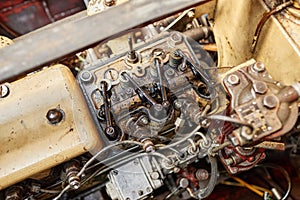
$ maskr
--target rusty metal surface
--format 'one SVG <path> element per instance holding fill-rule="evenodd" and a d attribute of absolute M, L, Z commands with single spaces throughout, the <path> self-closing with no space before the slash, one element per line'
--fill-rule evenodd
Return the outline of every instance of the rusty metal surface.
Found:
<path fill-rule="evenodd" d="M 69 21 L 65 23 L 56 25 L 55 24 L 51 27 L 42 31 L 38 31 L 28 37 L 24 37 L 23 39 L 8 47 L 0 50 L 0 82 L 36 69 L 40 66 L 68 54 L 73 53 L 79 50 L 120 32 L 140 25 L 150 21 L 167 15 L 186 8 L 206 2 L 205 0 L 180 0 L 176 1 L 172 0 L 155 0 L 150 3 L 146 0 L 133 0 L 118 6 L 117 6 L 96 15 L 88 17 L 85 17 L 76 21 Z"/>

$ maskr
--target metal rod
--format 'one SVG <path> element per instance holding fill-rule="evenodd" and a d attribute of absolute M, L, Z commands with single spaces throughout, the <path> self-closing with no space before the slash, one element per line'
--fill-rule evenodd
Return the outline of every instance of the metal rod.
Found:
<path fill-rule="evenodd" d="M 74 20 L 54 23 L 46 28 L 34 32 L 22 37 L 22 39 L 7 47 L 0 50 L 0 83 L 35 70 L 47 64 L 64 56 L 77 52 L 109 37 L 124 31 L 138 26 L 147 24 L 151 21 L 165 17 L 179 11 L 210 1 L 211 0 L 182 0 L 178 1 L 170 0 L 152 0 L 150 4 L 148 0 L 134 0 L 119 5 L 92 16 L 85 16 Z"/>
<path fill-rule="evenodd" d="M 165 86 L 164 87 L 163 75 L 161 67 L 161 61 L 157 58 L 155 58 L 154 61 L 154 65 L 156 66 L 159 79 L 160 83 L 160 87 L 162 98 L 162 105 L 165 106 L 169 105 L 168 99 L 167 98 L 167 94 Z"/>
<path fill-rule="evenodd" d="M 145 98 L 146 98 L 148 102 L 152 105 L 157 105 L 157 102 L 139 86 L 126 72 L 123 72 L 121 75 L 125 77 L 133 86 L 135 89 L 136 91 L 137 89 L 140 94 L 141 95 Z"/>

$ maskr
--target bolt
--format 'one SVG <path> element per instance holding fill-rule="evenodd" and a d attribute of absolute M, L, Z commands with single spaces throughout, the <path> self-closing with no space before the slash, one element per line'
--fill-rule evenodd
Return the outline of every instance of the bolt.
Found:
<path fill-rule="evenodd" d="M 278 99 L 273 95 L 268 95 L 264 97 L 263 101 L 263 105 L 268 108 L 271 109 L 276 107 L 278 103 Z"/>
<path fill-rule="evenodd" d="M 229 75 L 227 79 L 228 83 L 232 85 L 236 85 L 239 84 L 240 80 L 238 76 L 236 74 L 233 74 Z"/>
<path fill-rule="evenodd" d="M 171 34 L 170 39 L 173 44 L 174 42 L 174 45 L 180 44 L 182 40 L 182 37 L 179 33 L 175 32 Z"/>
<path fill-rule="evenodd" d="M 149 187 L 147 187 L 146 190 L 149 194 L 151 192 L 151 188 Z"/>
<path fill-rule="evenodd" d="M 127 95 L 131 95 L 133 91 L 134 90 L 130 87 L 128 87 L 128 89 L 127 87 L 125 91 Z"/>
<path fill-rule="evenodd" d="M 253 66 L 252 64 L 252 69 L 256 72 L 261 72 L 265 71 L 265 67 L 263 63 L 261 62 L 256 62 Z"/>
<path fill-rule="evenodd" d="M 159 177 L 159 173 L 157 172 L 152 172 L 151 175 L 150 175 L 152 179 L 157 180 Z"/>
<path fill-rule="evenodd" d="M 0 85 L 0 98 L 2 98 L 7 97 L 9 93 L 9 89 L 7 85 Z"/>
<path fill-rule="evenodd" d="M 141 190 L 139 190 L 138 193 L 139 196 L 141 196 L 145 193 Z"/>
<path fill-rule="evenodd" d="M 175 100 L 177 101 L 174 101 L 174 108 L 178 110 L 181 109 L 182 105 L 182 104 L 179 100 Z"/>
<path fill-rule="evenodd" d="M 141 122 L 145 125 L 147 125 L 149 122 L 148 118 L 146 117 L 148 116 L 142 116 L 140 119 Z"/>
<path fill-rule="evenodd" d="M 248 127 L 247 126 L 243 126 L 240 130 L 240 135 L 245 139 L 249 141 L 253 139 L 253 134 L 252 130 Z"/>
<path fill-rule="evenodd" d="M 174 167 L 173 169 L 174 173 L 179 173 L 180 172 L 180 168 L 178 167 Z"/>
<path fill-rule="evenodd" d="M 109 7 L 115 4 L 115 0 L 105 0 L 105 5 Z"/>
<path fill-rule="evenodd" d="M 92 82 L 93 80 L 93 74 L 92 76 L 91 72 L 87 71 L 83 71 L 80 76 L 81 80 L 84 82 Z"/>
<path fill-rule="evenodd" d="M 175 72 L 173 69 L 168 69 L 168 71 L 167 69 L 165 73 L 166 75 L 166 76 L 171 78 L 172 77 L 174 76 Z"/>
<path fill-rule="evenodd" d="M 196 178 L 200 181 L 203 181 L 208 179 L 209 178 L 209 174 L 207 170 L 203 169 L 198 169 L 195 174 Z"/>
<path fill-rule="evenodd" d="M 80 181 L 76 179 L 75 179 L 69 183 L 71 188 L 75 189 L 75 190 L 79 189 L 80 185 Z"/>
<path fill-rule="evenodd" d="M 184 189 L 188 187 L 189 185 L 189 180 L 186 178 L 181 178 L 179 181 L 179 187 Z"/>
<path fill-rule="evenodd" d="M 49 123 L 53 124 L 53 125 L 57 124 L 62 121 L 62 120 L 64 116 L 63 110 L 56 108 L 55 109 L 51 109 L 47 112 L 46 117 L 48 119 Z"/>
<path fill-rule="evenodd" d="M 266 83 L 262 81 L 255 81 L 253 84 L 253 88 L 255 92 L 259 94 L 263 94 L 267 92 L 268 88 Z"/>

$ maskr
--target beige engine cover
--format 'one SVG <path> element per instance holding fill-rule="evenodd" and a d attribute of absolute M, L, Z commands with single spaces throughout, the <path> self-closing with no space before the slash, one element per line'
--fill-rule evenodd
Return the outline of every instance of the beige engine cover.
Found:
<path fill-rule="evenodd" d="M 40 172 L 50 168 L 88 151 L 92 153 L 101 149 L 102 144 L 79 87 L 74 77 L 69 69 L 61 64 L 56 66 L 44 69 L 41 71 L 6 85 L 10 88 L 10 92 L 8 96 L 0 99 L 0 139 L 1 143 L 0 148 L 0 190 L 25 179 Z M 46 116 L 49 109 L 60 108 L 65 114 L 63 120 L 56 125 L 52 125 L 48 120 Z"/>

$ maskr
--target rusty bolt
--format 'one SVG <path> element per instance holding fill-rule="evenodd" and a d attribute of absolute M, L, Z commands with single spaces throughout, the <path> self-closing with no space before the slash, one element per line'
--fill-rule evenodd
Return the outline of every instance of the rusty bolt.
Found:
<path fill-rule="evenodd" d="M 232 74 L 230 75 L 229 75 L 227 79 L 228 83 L 232 84 L 230 85 L 235 85 L 239 84 L 240 80 L 238 76 L 236 74 Z"/>
<path fill-rule="evenodd" d="M 278 99 L 273 95 L 268 95 L 264 97 L 263 101 L 263 105 L 268 108 L 271 109 L 275 108 L 276 107 L 278 103 Z"/>
<path fill-rule="evenodd" d="M 268 88 L 266 83 L 262 81 L 255 81 L 253 84 L 253 88 L 255 92 L 259 94 L 263 94 L 267 92 Z"/>
<path fill-rule="evenodd" d="M 265 67 L 263 63 L 261 62 L 256 62 L 253 66 L 252 64 L 252 69 L 256 72 L 261 72 L 265 71 Z"/>
<path fill-rule="evenodd" d="M 209 178 L 209 174 L 207 170 L 203 169 L 198 169 L 195 174 L 197 179 L 200 181 L 207 180 Z"/>

